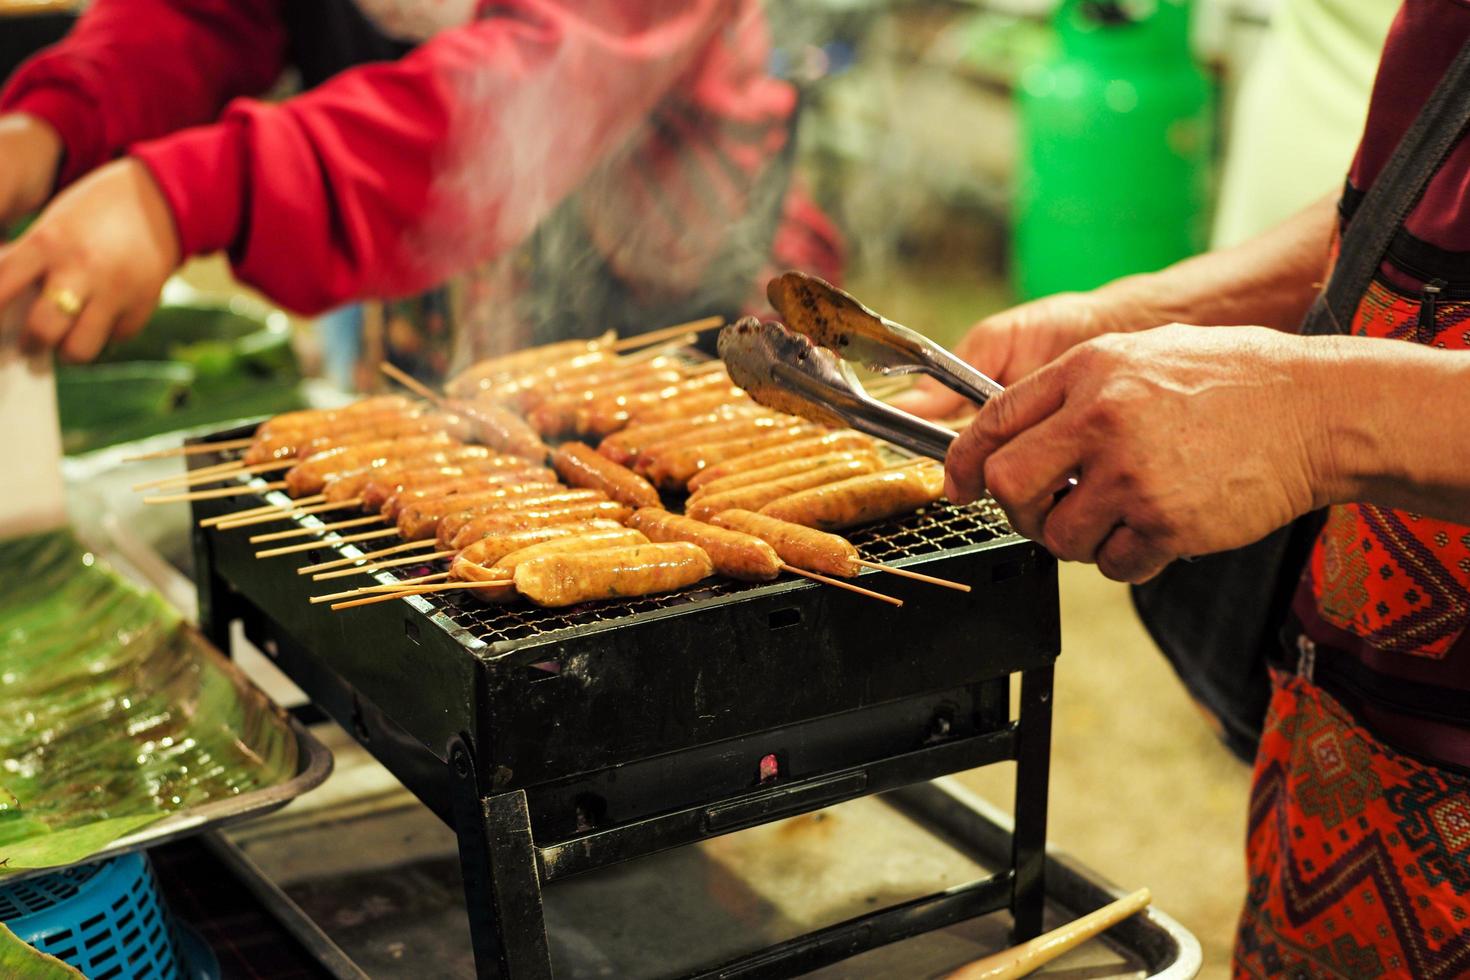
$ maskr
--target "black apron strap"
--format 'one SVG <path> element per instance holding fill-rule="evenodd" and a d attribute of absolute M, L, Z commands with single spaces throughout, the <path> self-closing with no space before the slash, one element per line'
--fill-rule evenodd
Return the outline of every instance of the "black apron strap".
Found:
<path fill-rule="evenodd" d="M 1398 229 L 1423 194 L 1431 178 L 1470 123 L 1470 42 L 1460 51 L 1358 205 L 1342 240 L 1340 252 L 1328 285 L 1308 313 L 1302 327 L 1302 334 L 1350 334 L 1353 318 Z"/>

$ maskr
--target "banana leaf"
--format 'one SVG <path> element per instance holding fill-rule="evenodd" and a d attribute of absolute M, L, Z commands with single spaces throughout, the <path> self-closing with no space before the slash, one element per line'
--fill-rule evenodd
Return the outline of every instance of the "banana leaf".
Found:
<path fill-rule="evenodd" d="M 85 980 L 84 975 L 64 962 L 39 951 L 16 937 L 4 924 L 0 922 L 0 976 L 33 980 Z"/>
<path fill-rule="evenodd" d="M 0 818 L 0 873 L 71 864 L 95 853 L 115 839 L 176 811 L 282 782 L 296 772 L 296 739 L 261 694 L 239 684 L 205 655 L 203 642 L 159 597 L 133 588 L 82 548 L 67 531 L 0 542 Z"/>

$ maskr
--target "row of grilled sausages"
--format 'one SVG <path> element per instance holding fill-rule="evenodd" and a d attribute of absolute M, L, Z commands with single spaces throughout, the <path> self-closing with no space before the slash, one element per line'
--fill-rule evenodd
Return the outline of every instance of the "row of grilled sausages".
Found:
<path fill-rule="evenodd" d="M 321 492 L 328 501 L 355 500 L 393 522 L 407 541 L 430 537 L 456 553 L 451 578 L 515 583 L 474 591 L 489 602 L 519 594 L 546 606 L 675 589 L 715 573 L 743 580 L 770 580 L 786 565 L 837 575 L 856 574 L 856 551 L 831 531 L 908 512 L 940 497 L 943 474 L 932 464 L 886 469 L 871 439 L 849 432 L 836 432 L 760 408 L 731 386 L 719 367 L 692 370 L 664 357 L 624 364 L 610 352 L 583 348 L 563 361 L 542 357 L 514 371 L 457 378 L 448 411 L 425 412 L 394 396 L 372 398 L 333 412 L 290 413 L 263 423 L 247 456 L 252 462 L 291 457 L 301 460 L 286 473 L 287 490 L 297 496 Z M 539 436 L 568 431 L 602 437 L 597 450 L 579 441 L 549 449 Z M 660 489 L 690 491 L 686 516 L 661 510 Z"/>

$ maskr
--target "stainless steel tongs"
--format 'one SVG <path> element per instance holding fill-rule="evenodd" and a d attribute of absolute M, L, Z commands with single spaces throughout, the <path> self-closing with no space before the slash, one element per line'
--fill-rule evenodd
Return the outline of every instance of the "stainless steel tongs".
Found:
<path fill-rule="evenodd" d="M 847 361 L 853 359 L 882 374 L 925 373 L 980 405 L 1004 388 L 924 336 L 876 314 L 836 287 L 801 273 L 789 272 L 770 281 L 766 292 L 787 325 L 747 318 L 721 331 L 718 350 L 734 381 L 763 405 L 831 425 L 848 426 L 928 457 L 943 460 L 955 433 L 868 396 Z"/>
<path fill-rule="evenodd" d="M 888 405 L 868 395 L 848 364 L 828 349 L 778 323 L 747 317 L 723 329 L 717 346 L 733 380 L 760 404 L 829 425 L 850 427 L 885 440 L 923 456 L 943 461 L 956 433 Z"/>
<path fill-rule="evenodd" d="M 1004 390 L 1002 386 L 918 332 L 880 316 L 843 291 L 818 278 L 798 272 L 787 272 L 769 281 L 766 295 L 788 327 L 811 338 L 818 345 L 835 351 L 846 360 L 857 361 L 870 370 L 886 375 L 925 373 L 970 400 L 981 405 Z"/>

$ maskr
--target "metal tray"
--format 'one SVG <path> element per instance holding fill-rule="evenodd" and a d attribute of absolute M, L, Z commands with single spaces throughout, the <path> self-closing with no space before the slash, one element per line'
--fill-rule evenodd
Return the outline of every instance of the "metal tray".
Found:
<path fill-rule="evenodd" d="M 122 836 L 73 865 L 86 864 L 149 848 L 174 839 L 218 828 L 275 811 L 303 793 L 322 784 L 333 770 L 332 753 L 294 717 L 274 704 L 261 692 L 262 696 L 296 738 L 298 762 L 296 775 L 281 783 L 171 813 L 135 832 Z M 234 663 L 199 636 L 196 647 L 236 683 L 259 690 Z M 55 873 L 70 864 L 18 871 L 0 878 L 0 886 L 31 878 Z"/>

